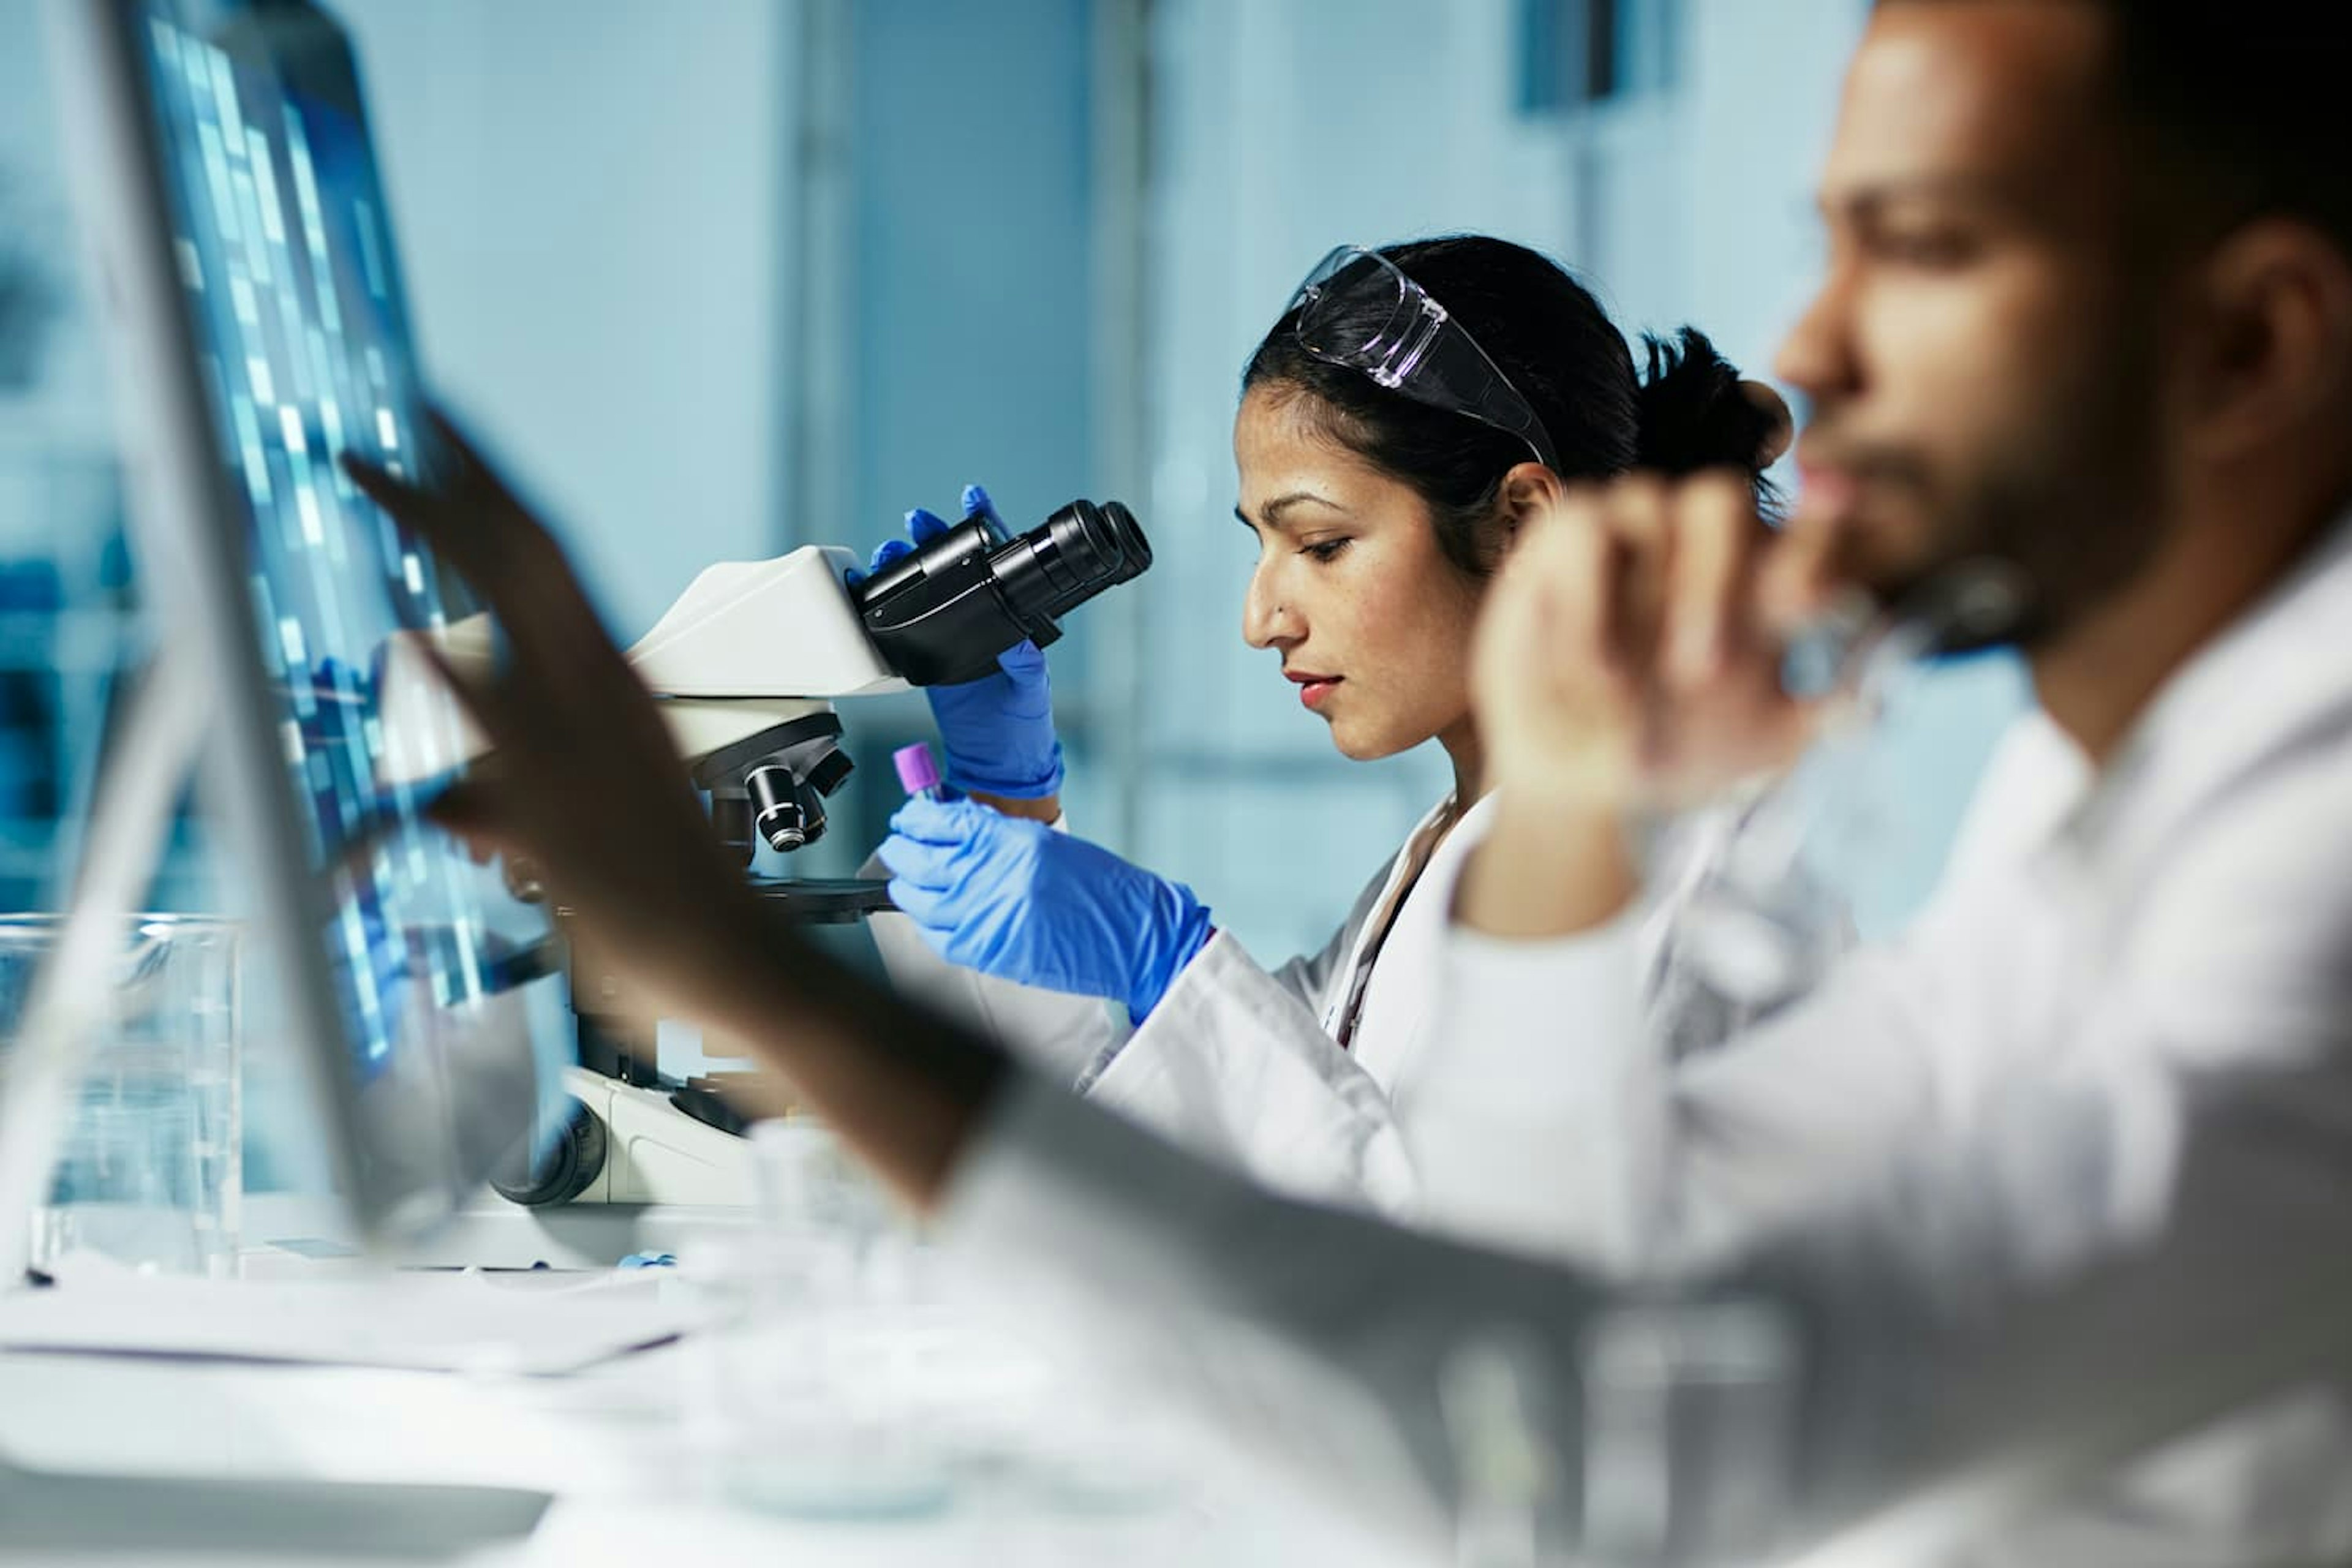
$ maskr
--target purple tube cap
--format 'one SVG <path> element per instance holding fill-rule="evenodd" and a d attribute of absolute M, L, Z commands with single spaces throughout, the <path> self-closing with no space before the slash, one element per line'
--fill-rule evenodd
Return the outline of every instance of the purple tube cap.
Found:
<path fill-rule="evenodd" d="M 893 763 L 898 779 L 907 795 L 915 795 L 938 788 L 941 779 L 936 761 L 928 743 L 919 742 L 900 748 L 893 752 Z"/>

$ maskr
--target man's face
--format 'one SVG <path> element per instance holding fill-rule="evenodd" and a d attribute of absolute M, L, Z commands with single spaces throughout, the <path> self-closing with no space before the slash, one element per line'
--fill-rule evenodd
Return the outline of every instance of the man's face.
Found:
<path fill-rule="evenodd" d="M 1803 489 L 1793 527 L 1823 531 L 1837 575 L 1893 600 L 1961 561 L 1990 556 L 2021 572 L 2031 600 L 2023 637 L 2053 635 L 2141 564 L 2161 529 L 2152 267 L 2134 264 L 2122 135 L 2110 116 L 2102 79 L 2105 25 L 2098 6 L 2033 0 L 1907 0 L 1878 9 L 1852 66 L 1821 195 L 1829 243 L 1828 277 L 1780 353 L 1779 372 L 1810 399 L 1813 416 L 1799 447 Z"/>

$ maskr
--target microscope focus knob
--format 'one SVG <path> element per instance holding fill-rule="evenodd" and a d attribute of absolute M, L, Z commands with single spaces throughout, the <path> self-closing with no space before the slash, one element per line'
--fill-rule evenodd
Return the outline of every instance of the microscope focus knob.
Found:
<path fill-rule="evenodd" d="M 568 1203 L 588 1189 L 604 1169 L 607 1152 L 607 1136 L 604 1122 L 577 1097 L 567 1097 L 561 1131 L 550 1145 L 537 1154 L 528 1146 L 506 1162 L 492 1176 L 490 1185 L 502 1197 L 523 1206 L 547 1206 Z"/>

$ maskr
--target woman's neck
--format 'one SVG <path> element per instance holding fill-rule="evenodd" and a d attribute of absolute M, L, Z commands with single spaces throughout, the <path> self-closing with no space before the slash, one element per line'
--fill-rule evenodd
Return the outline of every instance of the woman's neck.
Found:
<path fill-rule="evenodd" d="M 1483 795 L 1486 786 L 1483 748 L 1473 720 L 1467 714 L 1436 737 L 1452 762 L 1454 775 L 1454 797 L 1457 811 L 1465 811 Z"/>

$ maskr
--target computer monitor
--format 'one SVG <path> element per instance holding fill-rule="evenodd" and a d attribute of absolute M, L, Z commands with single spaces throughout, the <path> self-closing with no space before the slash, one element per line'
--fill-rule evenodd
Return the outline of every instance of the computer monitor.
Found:
<path fill-rule="evenodd" d="M 459 716 L 446 713 L 448 766 L 412 784 L 380 785 L 379 656 L 393 633 L 436 627 L 462 610 L 425 548 L 404 537 L 345 479 L 336 457 L 353 451 L 396 472 L 429 475 L 434 462 L 394 236 L 349 42 L 339 26 L 310 0 L 50 0 L 58 81 L 116 357 L 142 584 L 165 632 L 164 658 L 202 660 L 212 713 L 205 762 L 211 815 L 277 977 L 359 1236 L 387 1243 L 418 1234 L 461 1204 L 551 1112 L 572 1047 L 543 911 L 511 898 L 499 873 L 425 820 L 429 802 L 462 772 Z"/>

